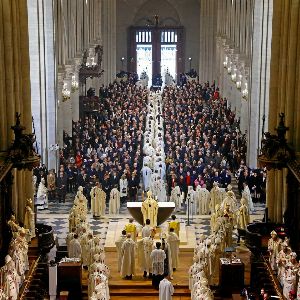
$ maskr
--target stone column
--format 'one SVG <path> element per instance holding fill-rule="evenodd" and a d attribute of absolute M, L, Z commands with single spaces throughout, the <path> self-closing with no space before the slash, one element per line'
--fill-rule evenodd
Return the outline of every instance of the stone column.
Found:
<path fill-rule="evenodd" d="M 259 149 L 262 136 L 262 131 L 268 131 L 268 119 L 269 113 L 268 109 L 269 105 L 269 87 L 271 51 L 272 27 L 273 1 L 265 0 L 260 1 L 255 1 L 254 6 L 254 14 L 253 27 L 252 42 L 254 51 L 252 51 L 251 79 L 249 88 L 250 122 L 249 126 L 251 129 L 249 132 L 248 156 L 249 166 L 254 168 L 257 167 L 257 154 Z M 262 119 L 265 115 L 265 122 L 264 125 Z"/>
<path fill-rule="evenodd" d="M 74 121 L 78 121 L 79 119 L 79 86 L 78 89 L 77 89 L 71 93 L 72 97 L 72 120 Z M 76 57 L 74 60 L 75 65 L 74 70 L 74 75 L 79 85 L 79 70 L 82 62 L 82 58 L 80 57 Z"/>
<path fill-rule="evenodd" d="M 63 109 L 63 120 L 64 120 L 63 124 L 64 124 L 63 128 L 66 133 L 71 136 L 72 134 L 72 102 L 75 102 L 76 100 L 73 93 L 70 94 L 70 99 L 66 101 L 64 101 L 62 105 Z M 71 92 L 71 84 L 72 76 L 74 73 L 74 66 L 72 65 L 65 65 L 65 76 L 64 83 L 68 84 L 67 85 L 67 87 Z"/>
<path fill-rule="evenodd" d="M 102 26 L 103 48 L 103 70 L 104 68 L 103 82 L 105 85 L 108 84 L 114 80 L 116 76 L 116 0 L 102 0 Z"/>
<path fill-rule="evenodd" d="M 57 128 L 57 141 L 60 147 L 63 147 L 63 142 L 64 118 L 63 101 L 62 92 L 64 80 L 64 72 L 63 70 L 59 70 L 57 74 L 57 91 L 58 109 Z"/>

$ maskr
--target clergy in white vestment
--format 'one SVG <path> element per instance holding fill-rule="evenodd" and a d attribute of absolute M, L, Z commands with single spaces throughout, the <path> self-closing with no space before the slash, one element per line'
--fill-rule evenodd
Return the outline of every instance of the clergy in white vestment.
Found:
<path fill-rule="evenodd" d="M 179 238 L 175 232 L 174 233 L 174 228 L 170 228 L 170 231 L 167 238 L 167 241 L 170 247 L 171 252 L 172 262 L 173 271 L 175 271 L 177 267 L 178 269 L 179 257 L 179 246 L 180 242 Z"/>
<path fill-rule="evenodd" d="M 250 190 L 247 183 L 245 181 L 243 184 L 242 198 L 244 198 L 247 202 L 246 204 L 251 212 L 252 211 L 254 210 L 254 207 L 251 195 Z"/>
<path fill-rule="evenodd" d="M 237 205 L 234 193 L 232 191 L 228 191 L 226 194 L 226 195 L 224 199 L 221 204 L 221 210 L 224 210 L 227 205 L 229 205 L 231 210 L 232 211 L 236 211 Z"/>
<path fill-rule="evenodd" d="M 221 205 L 221 200 L 220 189 L 217 182 L 214 182 L 213 185 L 213 187 L 210 192 L 210 205 L 209 205 L 211 213 L 213 212 L 216 205 Z"/>
<path fill-rule="evenodd" d="M 76 228 L 74 227 L 70 230 L 72 231 L 68 233 L 65 240 L 66 240 L 67 249 L 69 252 L 69 245 L 71 241 L 72 239 L 73 241 L 74 236 L 76 233 Z"/>
<path fill-rule="evenodd" d="M 118 271 L 119 273 L 121 269 L 122 259 L 121 251 L 122 247 L 123 244 L 126 239 L 126 230 L 123 230 L 121 235 L 115 242 L 117 252 L 118 260 Z"/>
<path fill-rule="evenodd" d="M 149 168 L 147 164 L 145 164 L 141 171 L 142 171 L 143 182 L 144 190 L 144 191 L 148 191 L 150 187 L 151 178 L 152 174 L 152 170 Z"/>
<path fill-rule="evenodd" d="M 128 193 L 128 181 L 125 174 L 123 174 L 120 179 L 119 181 L 120 191 L 120 198 L 122 203 L 126 200 Z"/>
<path fill-rule="evenodd" d="M 103 210 L 105 213 L 105 209 L 106 203 L 105 204 L 106 195 L 104 191 L 103 191 L 99 182 L 96 182 L 96 186 L 92 188 L 90 193 L 91 199 L 91 211 L 93 216 L 95 217 L 99 217 L 103 215 Z"/>
<path fill-rule="evenodd" d="M 141 211 L 143 215 L 143 220 L 145 225 L 147 219 L 151 220 L 150 221 L 150 226 L 155 227 L 157 226 L 157 219 L 158 209 L 158 205 L 156 200 L 152 198 L 152 194 L 151 191 L 148 191 L 147 194 L 147 198 L 142 204 Z"/>
<path fill-rule="evenodd" d="M 111 190 L 110 194 L 109 209 L 109 214 L 115 214 L 119 213 L 120 205 L 120 193 L 116 187 L 115 187 Z"/>
<path fill-rule="evenodd" d="M 190 217 L 194 216 L 196 213 L 196 206 L 195 195 L 195 191 L 193 190 L 193 186 L 189 186 L 186 198 L 186 202 L 187 206 L 186 214 L 188 215 L 188 211 L 189 209 L 189 213 Z"/>
<path fill-rule="evenodd" d="M 144 238 L 138 242 L 140 245 L 142 251 L 140 251 L 139 256 L 139 261 L 141 269 L 143 272 L 143 277 L 147 277 L 147 273 L 148 274 L 150 279 L 152 276 L 152 262 L 150 257 L 153 249 L 154 249 L 154 242 L 153 237 L 149 236 Z"/>
<path fill-rule="evenodd" d="M 159 286 L 159 300 L 172 300 L 172 296 L 174 293 L 174 288 L 171 282 L 165 277 L 160 283 Z"/>
<path fill-rule="evenodd" d="M 199 215 L 205 215 L 209 214 L 209 206 L 210 196 L 210 192 L 207 190 L 205 185 L 204 184 L 202 188 L 199 184 L 196 189 L 196 200 L 197 204 L 196 205 Z"/>
<path fill-rule="evenodd" d="M 149 237 L 151 234 L 153 230 L 153 227 L 150 226 L 150 219 L 146 219 L 146 223 L 144 227 L 142 229 L 142 238 L 147 237 Z"/>
<path fill-rule="evenodd" d="M 135 242 L 131 239 L 131 234 L 127 234 L 127 237 L 123 244 L 121 248 L 121 255 L 122 259 L 121 266 L 121 276 L 124 278 L 128 279 L 132 279 L 132 275 L 136 274 L 135 273 Z"/>
<path fill-rule="evenodd" d="M 157 288 L 158 290 L 160 281 L 163 279 L 164 269 L 164 261 L 166 257 L 165 251 L 161 249 L 161 244 L 162 243 L 158 242 L 156 244 L 156 249 L 154 249 L 151 253 L 150 257 L 152 262 L 152 272 L 153 276 L 152 279 L 152 285 L 156 290 Z"/>
<path fill-rule="evenodd" d="M 80 243 L 78 239 L 78 235 L 76 234 L 75 234 L 73 239 L 70 242 L 69 246 L 69 250 L 68 254 L 69 258 L 80 258 L 81 260 L 82 251 Z"/>
<path fill-rule="evenodd" d="M 177 184 L 172 190 L 171 192 L 170 201 L 175 203 L 175 207 L 177 212 L 181 210 L 182 200 L 180 188 Z"/>

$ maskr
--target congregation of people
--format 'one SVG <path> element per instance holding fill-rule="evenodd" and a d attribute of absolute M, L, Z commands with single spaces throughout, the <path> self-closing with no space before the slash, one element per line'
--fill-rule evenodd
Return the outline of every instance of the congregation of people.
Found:
<path fill-rule="evenodd" d="M 140 233 L 131 219 L 116 242 L 118 261 L 118 270 L 122 278 L 130 280 L 140 271 L 144 277 L 152 279 L 153 287 L 160 290 L 160 294 L 166 293 L 170 296 L 160 299 L 168 299 L 175 291 L 170 281 L 178 265 L 179 241 L 179 223 L 175 217 L 172 222 L 177 226 L 169 225 L 167 232 L 161 233 L 158 242 L 156 234 L 158 201 L 171 201 L 175 203 L 175 210 L 193 217 L 195 215 L 211 215 L 211 235 L 202 239 L 195 249 L 194 263 L 190 270 L 190 286 L 193 299 L 214 299 L 209 286 L 217 284 L 214 276 L 219 260 L 226 248 L 233 244 L 233 232 L 236 227 L 243 233 L 250 220 L 250 214 L 254 209 L 253 202 L 264 201 L 265 182 L 266 176 L 264 170 L 251 170 L 245 163 L 247 147 L 245 139 L 239 130 L 239 123 L 226 100 L 221 98 L 217 88 L 213 85 L 190 82 L 185 85 L 164 87 L 163 92 L 150 92 L 144 88 L 120 81 L 100 90 L 99 106 L 97 111 L 74 123 L 72 138 L 64 133 L 64 148 L 60 150 L 60 166 L 56 176 L 54 169 L 48 172 L 44 166 L 34 169 L 33 183 L 38 209 L 48 209 L 48 200 L 65 202 L 66 193 L 76 193 L 74 203 L 69 214 L 69 232 L 66 240 L 68 248 L 69 258 L 80 259 L 89 271 L 89 297 L 96 300 L 99 295 L 109 300 L 108 281 L 110 272 L 105 263 L 104 249 L 98 237 L 93 235 L 89 225 L 87 216 L 90 211 L 94 218 L 103 217 L 107 212 L 111 215 L 119 214 L 122 203 L 129 201 L 137 201 L 138 193 L 141 189 L 142 201 L 147 191 L 146 207 L 153 207 L 147 216 L 141 209 L 144 216 L 144 226 Z M 241 199 L 239 203 L 232 187 L 232 176 L 236 176 Z"/>

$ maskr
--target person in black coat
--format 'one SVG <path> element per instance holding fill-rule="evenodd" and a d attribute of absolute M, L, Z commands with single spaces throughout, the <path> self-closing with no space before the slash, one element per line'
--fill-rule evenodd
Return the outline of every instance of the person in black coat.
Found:
<path fill-rule="evenodd" d="M 63 203 L 65 202 L 65 198 L 67 190 L 67 175 L 62 171 L 60 171 L 59 175 L 56 181 L 57 193 L 58 199 L 60 204 L 60 202 L 64 202 Z"/>
<path fill-rule="evenodd" d="M 139 180 L 136 175 L 136 173 L 137 172 L 133 171 L 131 176 L 128 182 L 129 199 L 132 201 L 137 201 L 137 195 L 139 184 Z"/>

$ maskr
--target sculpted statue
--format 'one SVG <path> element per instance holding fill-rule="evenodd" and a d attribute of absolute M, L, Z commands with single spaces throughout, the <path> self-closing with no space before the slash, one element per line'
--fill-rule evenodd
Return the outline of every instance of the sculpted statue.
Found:
<path fill-rule="evenodd" d="M 32 209 L 32 201 L 31 199 L 27 199 L 27 204 L 25 208 L 24 223 L 24 228 L 29 230 L 30 236 L 32 238 L 36 236 L 35 231 L 35 214 Z"/>

